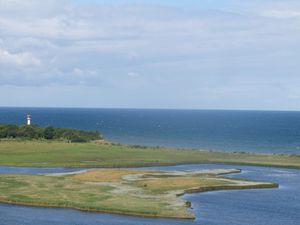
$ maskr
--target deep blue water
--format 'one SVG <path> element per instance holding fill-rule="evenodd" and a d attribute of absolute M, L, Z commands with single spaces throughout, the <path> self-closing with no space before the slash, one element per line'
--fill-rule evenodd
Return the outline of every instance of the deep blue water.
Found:
<path fill-rule="evenodd" d="M 192 202 L 193 211 L 198 219 L 193 221 L 143 218 L 117 215 L 82 212 L 70 209 L 54 209 L 16 206 L 4 204 L 0 204 L 0 225 L 121 225 L 221 225 L 298 225 L 300 220 L 300 170 L 267 168 L 244 166 L 237 166 L 244 172 L 230 176 L 270 181 L 276 182 L 280 184 L 280 189 L 274 189 L 241 190 L 229 191 L 219 191 L 186 195 L 183 197 Z M 183 165 L 179 166 L 150 168 L 152 169 L 169 170 L 191 170 L 221 168 L 236 168 L 236 165 Z M 65 169 L 47 169 L 49 170 L 25 168 L 28 173 L 46 173 L 50 170 L 53 172 L 65 172 Z M 16 173 L 20 172 L 24 173 L 24 168 L 0 167 L 0 173 Z"/>
<path fill-rule="evenodd" d="M 112 141 L 123 143 L 159 146 L 167 146 L 183 148 L 200 148 L 216 150 L 235 151 L 267 152 L 276 153 L 300 153 L 300 112 L 253 111 L 192 110 L 158 110 L 126 109 L 74 109 L 52 108 L 0 108 L 0 123 L 11 123 L 22 124 L 26 123 L 26 114 L 30 113 L 33 119 L 33 123 L 45 126 L 49 125 L 92 130 L 98 130 L 103 133 L 106 138 Z"/>

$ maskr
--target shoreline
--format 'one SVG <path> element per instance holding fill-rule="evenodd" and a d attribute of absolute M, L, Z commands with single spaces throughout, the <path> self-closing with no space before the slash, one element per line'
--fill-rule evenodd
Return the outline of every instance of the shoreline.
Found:
<path fill-rule="evenodd" d="M 178 220 L 193 220 L 197 218 L 195 216 L 187 217 L 167 217 L 156 215 L 149 215 L 137 213 L 129 213 L 113 211 L 105 210 L 89 209 L 85 209 L 74 207 L 59 206 L 44 204 L 35 204 L 23 202 L 17 202 L 6 200 L 2 200 L 0 197 L 0 204 L 14 205 L 19 206 L 37 207 L 48 208 L 67 209 L 77 210 L 82 212 L 101 213 L 118 215 L 123 216 L 137 217 L 148 218 L 164 219 L 168 219 L 173 220 L 171 219 Z"/>
<path fill-rule="evenodd" d="M 85 212 L 112 214 L 123 216 L 149 218 L 177 220 L 194 220 L 197 218 L 192 213 L 190 217 L 175 217 L 177 216 L 172 217 L 168 217 L 157 215 L 150 215 L 139 213 L 135 213 L 127 212 L 129 213 L 118 211 L 103 210 L 95 209 L 87 209 L 76 207 L 71 207 L 54 205 L 46 204 L 48 203 L 42 204 L 36 204 L 24 202 L 18 202 L 14 201 L 6 200 L 0 198 L 0 204 L 4 204 L 20 206 L 50 208 L 71 209 L 80 211 Z M 177 194 L 177 197 L 183 197 L 184 195 L 193 194 L 199 194 L 207 192 L 222 191 L 231 191 L 246 190 L 265 189 L 269 189 L 278 188 L 279 186 L 278 184 L 274 183 L 271 184 L 259 185 L 256 187 L 251 186 L 233 187 L 225 187 L 227 186 L 212 188 L 214 187 L 202 189 L 204 188 L 198 188 L 187 190 L 181 193 Z M 190 209 L 192 205 L 192 202 L 188 201 L 186 201 L 186 207 Z"/>
<path fill-rule="evenodd" d="M 99 166 L 95 165 L 81 166 L 50 166 L 52 167 L 44 166 L 32 166 L 34 165 L 26 166 L 22 165 L 6 164 L 0 164 L 0 167 L 30 168 L 43 169 L 53 169 L 57 168 L 72 169 L 88 169 L 86 170 L 93 169 L 133 169 L 137 168 L 166 167 L 178 166 L 187 165 L 220 165 L 231 166 L 229 165 L 236 166 L 246 166 L 257 167 L 274 168 L 293 169 L 300 170 L 300 166 L 274 165 L 253 164 L 251 163 L 235 163 L 227 162 L 229 163 L 221 162 L 201 162 L 197 163 L 193 162 L 190 163 L 188 162 L 184 163 L 163 163 L 159 164 L 143 165 L 137 165 L 135 164 L 131 166 L 130 165 L 126 166 Z"/>

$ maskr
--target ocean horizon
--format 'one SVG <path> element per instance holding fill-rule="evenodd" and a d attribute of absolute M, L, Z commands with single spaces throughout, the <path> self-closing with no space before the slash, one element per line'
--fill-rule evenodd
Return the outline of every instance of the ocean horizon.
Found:
<path fill-rule="evenodd" d="M 88 130 L 97 130 L 101 132 L 107 140 L 118 143 L 190 149 L 202 149 L 220 151 L 238 151 L 268 153 L 295 154 L 300 154 L 300 112 L 296 111 L 266 111 L 244 110 L 187 110 L 165 109 L 124 109 L 102 108 L 58 108 L 18 107 L 0 107 L 0 123 L 25 124 L 27 113 L 32 114 L 32 122 L 41 126 L 52 126 L 74 128 Z"/>

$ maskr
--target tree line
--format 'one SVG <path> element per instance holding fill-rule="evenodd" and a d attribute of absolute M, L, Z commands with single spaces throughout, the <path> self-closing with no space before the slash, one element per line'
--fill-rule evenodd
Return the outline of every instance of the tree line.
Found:
<path fill-rule="evenodd" d="M 25 125 L 17 126 L 19 125 L 5 124 L 0 124 L 0 138 L 3 139 L 11 138 L 18 139 L 36 139 L 59 140 L 66 140 L 72 142 L 87 142 L 95 140 L 99 140 L 103 139 L 102 135 L 97 131 L 88 131 L 75 129 L 65 128 L 58 128 L 50 126 L 44 128 L 37 125 L 33 125 L 29 126 Z"/>

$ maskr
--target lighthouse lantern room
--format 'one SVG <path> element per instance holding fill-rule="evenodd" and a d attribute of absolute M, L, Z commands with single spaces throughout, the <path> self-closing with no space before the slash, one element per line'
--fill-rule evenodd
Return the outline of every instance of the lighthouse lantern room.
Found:
<path fill-rule="evenodd" d="M 31 115 L 29 113 L 27 116 L 27 125 L 30 126 L 31 124 Z"/>

